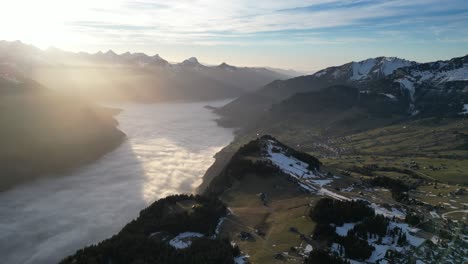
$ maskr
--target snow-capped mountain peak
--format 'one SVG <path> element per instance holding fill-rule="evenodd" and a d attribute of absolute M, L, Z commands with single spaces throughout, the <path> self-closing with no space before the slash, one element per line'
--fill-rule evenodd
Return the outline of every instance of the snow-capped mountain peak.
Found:
<path fill-rule="evenodd" d="M 191 57 L 187 59 L 182 62 L 184 64 L 191 64 L 195 65 L 200 63 L 199 62 L 197 58 L 195 57 Z"/>
<path fill-rule="evenodd" d="M 354 62 L 354 61 L 340 66 L 332 67 L 322 70 L 314 74 L 315 77 L 323 77 L 335 79 L 340 79 L 346 81 L 364 81 L 378 79 L 382 78 L 391 74 L 397 69 L 404 67 L 415 65 L 418 63 L 394 57 L 378 57 L 376 58 L 370 58 L 362 61 Z"/>
<path fill-rule="evenodd" d="M 201 65 L 196 57 L 191 57 L 185 60 L 181 63 L 182 66 L 195 67 L 201 66 Z"/>
<path fill-rule="evenodd" d="M 349 80 L 365 80 L 385 77 L 393 73 L 396 69 L 409 66 L 415 65 L 417 63 L 403 59 L 395 57 L 379 57 L 377 58 L 371 58 L 363 61 L 357 62 L 352 62 L 352 74 Z"/>
<path fill-rule="evenodd" d="M 366 60 L 358 62 L 353 62 L 351 63 L 352 69 L 352 74 L 350 78 L 350 80 L 360 80 L 367 79 L 369 74 L 371 71 L 376 65 L 376 59 L 371 58 Z"/>

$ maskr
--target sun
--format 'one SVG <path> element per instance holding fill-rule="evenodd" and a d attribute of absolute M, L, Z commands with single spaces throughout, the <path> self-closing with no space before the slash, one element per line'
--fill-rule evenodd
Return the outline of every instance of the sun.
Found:
<path fill-rule="evenodd" d="M 87 36 L 86 32 L 81 32 L 73 26 L 73 22 L 80 21 L 92 21 L 97 19 L 96 12 L 100 8 L 118 5 L 122 1 L 114 1 L 102 0 L 92 1 L 88 0 L 74 1 L 48 0 L 37 1 L 33 0 L 16 0 L 3 3 L 0 12 L 0 39 L 11 40 L 20 40 L 32 44 L 41 48 L 46 48 L 50 46 L 64 47 L 74 49 L 78 46 L 88 41 L 96 41 Z"/>

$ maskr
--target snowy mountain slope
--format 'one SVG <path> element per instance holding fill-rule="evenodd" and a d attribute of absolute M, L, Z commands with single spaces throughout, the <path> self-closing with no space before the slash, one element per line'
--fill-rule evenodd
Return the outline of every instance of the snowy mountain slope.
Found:
<path fill-rule="evenodd" d="M 352 62 L 339 66 L 327 68 L 316 73 L 312 76 L 323 78 L 335 79 L 335 80 L 339 79 L 347 81 L 367 81 L 382 78 L 391 74 L 398 68 L 416 65 L 416 62 L 394 57 L 379 57 L 375 58 L 371 58 L 357 62 Z"/>
<path fill-rule="evenodd" d="M 415 62 L 393 57 L 376 57 L 357 62 L 351 62 L 340 66 L 330 67 L 311 75 L 302 76 L 282 81 L 275 81 L 252 93 L 244 95 L 216 111 L 223 117 L 220 123 L 227 126 L 242 126 L 254 122 L 274 105 L 298 93 L 305 93 L 317 91 L 335 85 L 346 85 L 360 87 L 376 81 L 380 81 L 387 76 L 392 74 L 395 70 L 405 66 L 418 65 Z M 394 94 L 384 90 L 380 93 L 385 93 L 394 96 Z"/>
<path fill-rule="evenodd" d="M 412 115 L 421 114 L 425 115 L 442 114 L 454 114 L 462 112 L 464 103 L 468 102 L 468 54 L 467 56 L 456 58 L 446 61 L 439 61 L 414 65 L 397 69 L 394 73 L 385 78 L 380 87 L 400 99 L 407 98 L 409 102 L 408 109 Z"/>
<path fill-rule="evenodd" d="M 424 92 L 424 89 L 438 90 L 441 93 L 449 93 L 454 92 L 451 84 L 455 82 L 468 82 L 468 56 L 456 58 L 447 61 L 440 61 L 429 63 L 421 64 L 410 67 L 400 69 L 393 77 L 396 82 L 400 83 L 401 87 L 408 90 L 412 100 L 415 100 L 414 95 L 417 92 Z M 462 91 L 465 95 L 467 90 L 465 85 Z"/>
<path fill-rule="evenodd" d="M 468 56 L 448 60 L 426 63 L 418 63 L 393 57 L 384 57 L 372 58 L 358 62 L 352 62 L 339 66 L 327 68 L 312 75 L 299 77 L 283 81 L 275 81 L 256 92 L 245 95 L 216 111 L 223 116 L 219 123 L 228 126 L 246 126 L 254 123 L 270 111 L 272 107 L 297 94 L 303 94 L 312 93 L 336 85 L 345 85 L 359 89 L 362 94 L 382 95 L 396 102 L 401 109 L 396 112 L 405 112 L 407 117 L 443 115 L 458 115 L 464 112 L 464 104 L 468 103 Z M 303 101 L 301 106 L 290 105 L 294 108 L 306 108 L 308 103 Z M 381 107 L 387 107 L 383 103 Z"/>
<path fill-rule="evenodd" d="M 419 84 L 426 83 L 431 83 L 435 86 L 442 84 L 446 82 L 459 81 L 468 81 L 468 54 L 467 56 L 456 58 L 446 61 L 440 61 L 420 64 L 409 67 L 403 68 L 398 71 L 397 76 L 403 76 L 410 80 Z"/>

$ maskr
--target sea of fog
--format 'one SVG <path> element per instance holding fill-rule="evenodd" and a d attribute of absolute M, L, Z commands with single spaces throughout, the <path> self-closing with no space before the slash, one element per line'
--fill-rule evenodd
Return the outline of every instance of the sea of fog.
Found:
<path fill-rule="evenodd" d="M 127 134 L 128 140 L 115 150 L 94 163 L 76 170 L 63 177 L 49 178 L 24 185 L 0 194 L 0 262 L 9 264 L 22 263 L 56 263 L 64 257 L 73 253 L 80 248 L 107 238 L 116 233 L 129 221 L 137 217 L 140 210 L 159 198 L 176 193 L 190 193 L 200 184 L 205 171 L 214 161 L 213 155 L 230 142 L 233 138 L 233 130 L 218 127 L 214 121 L 216 116 L 203 106 L 208 104 L 215 106 L 223 105 L 226 101 L 192 103 L 133 104 L 113 105 L 124 110 L 117 116 L 121 130 Z"/>

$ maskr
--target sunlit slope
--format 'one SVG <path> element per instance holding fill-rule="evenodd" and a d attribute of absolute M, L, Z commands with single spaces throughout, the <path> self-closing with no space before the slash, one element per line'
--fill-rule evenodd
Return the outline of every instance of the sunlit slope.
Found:
<path fill-rule="evenodd" d="M 117 123 L 113 118 L 114 111 L 92 105 L 78 99 L 61 95 L 50 91 L 34 82 L 22 80 L 17 83 L 8 83 L 3 80 L 0 84 L 2 86 L 0 100 L 0 191 L 19 183 L 44 175 L 58 173 L 63 171 L 94 160 L 115 147 L 123 140 L 124 134 L 116 128 Z"/>

